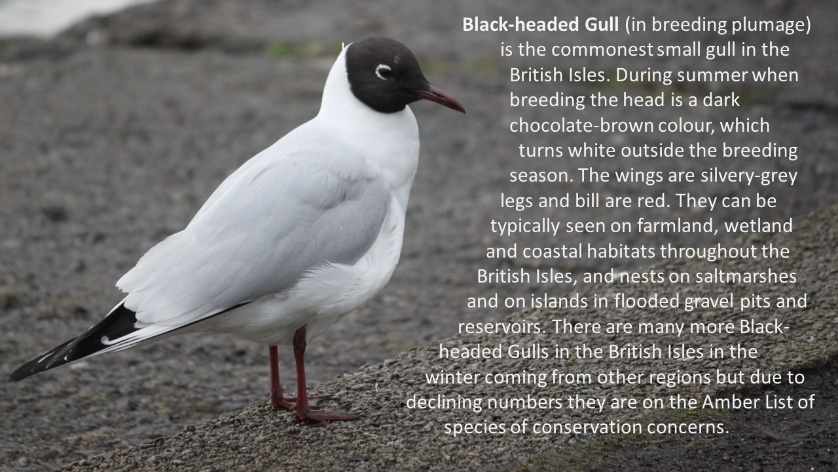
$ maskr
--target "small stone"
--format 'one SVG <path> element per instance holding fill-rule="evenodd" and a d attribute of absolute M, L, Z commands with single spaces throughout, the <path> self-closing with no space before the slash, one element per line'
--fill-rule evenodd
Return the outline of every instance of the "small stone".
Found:
<path fill-rule="evenodd" d="M 11 309 L 20 306 L 22 300 L 20 295 L 17 291 L 10 288 L 4 288 L 0 290 L 0 309 Z"/>

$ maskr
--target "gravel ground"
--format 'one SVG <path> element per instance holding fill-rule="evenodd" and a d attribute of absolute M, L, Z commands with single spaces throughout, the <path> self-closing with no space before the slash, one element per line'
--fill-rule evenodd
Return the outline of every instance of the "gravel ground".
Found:
<path fill-rule="evenodd" d="M 497 57 L 497 36 L 458 32 L 462 16 L 543 16 L 545 11 L 572 11 L 584 16 L 643 15 L 793 18 L 811 15 L 814 34 L 779 38 L 795 55 L 772 65 L 801 71 L 802 82 L 791 86 L 735 89 L 750 100 L 744 109 L 583 110 L 573 115 L 583 119 L 674 119 L 722 120 L 737 115 L 771 120 L 771 141 L 800 145 L 799 161 L 732 162 L 719 158 L 653 162 L 624 159 L 596 162 L 599 169 L 702 170 L 719 164 L 740 170 L 797 170 L 801 184 L 764 190 L 780 199 L 779 208 L 713 212 L 713 218 L 795 218 L 795 264 L 814 272 L 797 289 L 818 294 L 813 308 L 796 314 L 795 337 L 821 322 L 817 336 L 829 334 L 829 289 L 832 213 L 826 212 L 806 230 L 797 217 L 836 201 L 836 69 L 834 56 L 836 9 L 831 2 L 718 1 L 684 5 L 667 2 L 566 2 L 512 7 L 505 2 L 453 1 L 444 16 L 424 2 L 168 1 L 81 23 L 54 41 L 19 39 L 0 42 L 0 324 L 0 371 L 5 372 L 96 322 L 121 297 L 112 284 L 152 245 L 185 225 L 219 182 L 245 160 L 315 114 L 336 45 L 376 33 L 401 39 L 420 57 L 429 80 L 458 98 L 469 112 L 465 117 L 426 103 L 414 106 L 423 139 L 421 162 L 410 204 L 402 261 L 385 291 L 309 344 L 307 368 L 311 385 L 362 369 L 316 389 L 335 393 L 367 418 L 354 424 L 298 425 L 288 415 L 265 411 L 268 388 L 267 349 L 223 336 L 189 336 L 84 362 L 0 388 L 0 470 L 43 470 L 83 459 L 107 469 L 117 460 L 154 469 L 179 466 L 186 470 L 241 460 L 244 468 L 290 467 L 295 457 L 329 468 L 393 466 L 415 468 L 441 450 L 456 463 L 477 469 L 519 464 L 568 438 L 499 440 L 486 436 L 452 440 L 439 432 L 439 423 L 459 418 L 459 413 L 410 412 L 400 406 L 405 394 L 420 390 L 419 374 L 432 360 L 424 346 L 455 334 L 457 323 L 507 316 L 511 310 L 466 310 L 465 297 L 492 294 L 567 293 L 566 285 L 477 286 L 476 268 L 532 267 L 532 261 L 487 261 L 484 247 L 506 243 L 488 231 L 491 218 L 513 216 L 497 208 L 498 194 L 539 195 L 556 191 L 548 186 L 517 187 L 506 180 L 510 170 L 539 168 L 565 170 L 590 165 L 590 160 L 522 162 L 516 157 L 519 138 L 503 130 L 511 117 L 507 93 L 547 93 L 555 87 L 508 84 L 505 69 L 522 61 Z M 777 344 L 760 360 L 793 369 L 824 363 L 834 354 L 833 344 L 794 337 Z M 537 267 L 572 272 L 632 268 L 655 261 L 542 260 Z M 599 210 L 561 209 L 527 216 L 586 220 L 637 219 L 638 211 Z M 662 239 L 605 235 L 563 237 L 562 244 L 659 244 Z M 620 193 L 631 197 L 699 187 L 660 185 L 621 186 Z M 720 196 L 753 195 L 747 186 L 704 186 L 700 192 Z M 702 143 L 763 143 L 764 136 L 702 136 Z M 692 246 L 715 244 L 718 239 L 683 233 L 665 241 Z M 668 136 L 604 136 L 613 144 L 657 143 Z M 581 144 L 580 136 L 526 138 L 532 145 Z M 655 209 L 655 218 L 697 217 L 687 209 Z M 618 62 L 570 60 L 561 66 L 613 68 Z M 739 58 L 713 63 L 725 68 L 766 66 Z M 591 93 L 601 89 L 567 84 L 559 89 L 567 94 Z M 502 41 L 544 40 L 543 36 L 508 34 Z M 286 380 L 294 370 L 287 351 L 280 367 Z M 526 120 L 553 116 L 546 111 L 524 110 Z M 560 191 L 585 192 L 594 188 L 573 182 Z M 681 62 L 648 62 L 656 67 L 683 68 Z M 767 41 L 765 34 L 747 34 L 741 40 Z M 602 38 L 592 35 L 571 41 L 594 42 Z M 520 237 L 519 244 L 537 244 L 536 238 Z M 320 442 L 315 453 L 299 447 Z M 638 317 L 641 313 L 614 313 L 614 317 Z M 723 319 L 730 315 L 719 311 L 706 315 Z M 639 87 L 633 93 L 661 91 Z M 271 447 L 254 448 L 253 440 Z M 581 320 L 592 313 L 574 313 Z"/>
<path fill-rule="evenodd" d="M 799 257 L 769 264 L 774 270 L 798 273 L 800 283 L 769 286 L 759 292 L 770 297 L 798 297 L 802 286 L 813 302 L 804 310 L 785 310 L 778 313 L 758 312 L 749 316 L 764 323 L 779 316 L 791 331 L 781 335 L 707 335 L 699 341 L 674 335 L 574 334 L 572 344 L 624 346 L 634 344 L 724 346 L 740 343 L 759 352 L 759 359 L 646 359 L 619 361 L 588 359 L 439 359 L 440 347 L 571 344 L 560 335 L 464 335 L 403 354 L 317 386 L 314 391 L 332 393 L 364 416 L 360 421 L 314 425 L 298 423 L 290 415 L 277 412 L 263 402 L 196 427 L 188 426 L 177 435 L 136 448 L 79 462 L 63 470 L 81 471 L 110 470 L 490 470 L 550 459 L 559 447 L 575 447 L 576 435 L 550 434 L 510 434 L 512 424 L 524 421 L 550 423 L 656 422 L 727 423 L 730 419 L 726 410 L 664 411 L 644 420 L 642 410 L 550 409 L 488 409 L 475 413 L 468 409 L 422 410 L 405 407 L 414 396 L 526 398 L 528 394 L 542 398 L 585 397 L 662 397 L 677 393 L 694 398 L 730 396 L 742 390 L 712 383 L 669 389 L 658 384 L 554 386 L 516 385 L 427 386 L 425 372 L 551 372 L 555 367 L 566 373 L 600 373 L 618 368 L 626 373 L 743 371 L 747 377 L 756 370 L 782 373 L 822 366 L 838 354 L 835 307 L 838 302 L 833 276 L 838 260 L 834 242 L 838 236 L 838 210 L 832 208 L 798 220 L 801 229 L 793 235 L 751 238 L 741 243 L 781 245 L 795 249 Z M 744 317 L 736 308 L 678 314 L 671 310 L 587 309 L 524 312 L 506 318 L 508 322 L 528 321 L 548 326 L 555 319 L 625 322 L 726 322 Z M 716 268 L 741 272 L 767 270 L 767 259 L 714 263 L 674 262 L 654 266 L 666 271 L 707 272 Z M 656 288 L 661 294 L 679 292 L 693 296 L 716 296 L 731 292 L 738 297 L 754 292 L 752 284 L 712 284 L 684 287 L 665 284 Z M 507 424 L 507 434 L 443 435 L 446 424 L 481 423 Z M 825 470 L 817 454 L 802 457 L 794 450 L 781 450 L 792 446 L 782 442 L 776 455 L 788 454 L 780 469 Z M 650 291 L 648 285 L 626 284 L 589 287 L 583 294 L 609 295 L 618 291 L 633 297 Z M 835 415 L 821 409 L 820 416 L 826 422 L 818 453 L 826 455 L 834 448 Z M 756 449 L 755 454 L 735 457 L 735 465 L 751 470 L 764 454 Z M 736 434 L 732 432 L 695 436 L 698 443 Z M 776 385 L 763 391 L 764 396 L 776 395 Z M 761 390 L 749 385 L 751 395 Z M 835 385 L 821 384 L 829 392 Z M 627 458 L 618 469 L 625 470 Z M 762 409 L 763 417 L 773 413 Z"/>
<path fill-rule="evenodd" d="M 828 367 L 803 372 L 807 379 L 803 385 L 784 385 L 771 391 L 770 395 L 800 397 L 815 394 L 818 399 L 818 408 L 803 410 L 739 410 L 725 416 L 731 433 L 698 439 L 688 435 L 652 439 L 647 436 L 631 438 L 615 437 L 601 438 L 537 456 L 517 469 L 532 471 L 564 470 L 570 472 L 620 470 L 659 470 L 688 471 L 697 470 L 782 472 L 792 470 L 835 471 L 838 465 L 835 446 L 836 432 L 834 421 L 828 415 L 838 409 L 838 397 L 833 393 L 838 382 L 838 366 L 834 363 Z M 748 398 L 762 398 L 755 394 Z"/>

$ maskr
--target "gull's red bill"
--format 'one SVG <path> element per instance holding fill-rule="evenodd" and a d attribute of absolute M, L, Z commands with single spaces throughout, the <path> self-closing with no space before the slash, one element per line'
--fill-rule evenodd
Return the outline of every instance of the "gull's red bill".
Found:
<path fill-rule="evenodd" d="M 438 103 L 442 105 L 465 114 L 466 112 L 463 106 L 453 97 L 444 91 L 429 84 L 428 86 L 428 90 L 413 90 L 414 93 L 423 99 Z"/>

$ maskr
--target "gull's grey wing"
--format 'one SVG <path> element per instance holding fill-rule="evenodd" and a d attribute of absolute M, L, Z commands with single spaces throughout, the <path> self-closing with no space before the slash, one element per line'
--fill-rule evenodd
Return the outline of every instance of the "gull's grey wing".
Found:
<path fill-rule="evenodd" d="M 391 197 L 389 184 L 371 167 L 363 156 L 342 146 L 320 142 L 316 145 L 294 145 L 291 134 L 244 165 L 223 183 L 184 230 L 171 236 L 150 250 L 116 285 L 128 293 L 125 306 L 135 311 L 138 322 L 166 326 L 183 326 L 239 304 L 289 289 L 308 271 L 325 263 L 352 264 L 366 253 L 378 236 L 388 211 Z"/>

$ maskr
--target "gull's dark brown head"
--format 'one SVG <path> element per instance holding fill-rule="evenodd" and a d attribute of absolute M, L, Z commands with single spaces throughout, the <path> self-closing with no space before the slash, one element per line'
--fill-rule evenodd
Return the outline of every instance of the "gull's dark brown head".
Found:
<path fill-rule="evenodd" d="M 359 100 L 374 110 L 383 113 L 393 113 L 401 111 L 409 104 L 422 99 L 435 102 L 457 111 L 465 113 L 464 109 L 458 101 L 448 94 L 430 84 L 423 74 L 418 61 L 412 52 L 403 44 L 390 38 L 380 37 L 371 37 L 349 45 L 346 54 L 346 65 L 348 79 L 352 93 Z"/>

